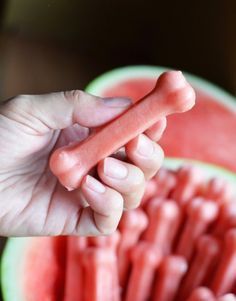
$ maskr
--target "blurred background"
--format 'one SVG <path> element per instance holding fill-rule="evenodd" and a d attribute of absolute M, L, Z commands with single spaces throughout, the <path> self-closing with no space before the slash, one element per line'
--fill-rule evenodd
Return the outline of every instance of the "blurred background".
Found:
<path fill-rule="evenodd" d="M 232 93 L 236 94 L 236 0 L 179 1 L 137 0 L 69 0 L 0 0 L 0 23 L 1 27 L 0 44 L 0 98 L 5 99 L 21 93 L 38 93 L 75 88 L 84 88 L 87 83 L 99 74 L 115 67 L 133 64 L 149 64 L 166 66 L 187 71 L 206 78 L 220 85 Z"/>
<path fill-rule="evenodd" d="M 0 0 L 0 101 L 18 94 L 41 93 L 78 88 L 83 89 L 88 82 L 98 75 L 108 70 L 116 67 L 134 64 L 146 64 L 166 66 L 187 71 L 207 79 L 223 87 L 231 93 L 236 95 L 236 0 L 164 1 L 152 0 L 122 0 L 116 1 L 104 0 Z"/>

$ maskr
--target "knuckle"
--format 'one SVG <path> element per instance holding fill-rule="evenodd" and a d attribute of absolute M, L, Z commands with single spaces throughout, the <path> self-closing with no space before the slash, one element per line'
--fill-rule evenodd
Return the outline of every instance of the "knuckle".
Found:
<path fill-rule="evenodd" d="M 24 110 L 24 109 L 29 107 L 31 100 L 30 96 L 28 95 L 19 95 L 10 99 L 5 103 L 7 108 L 10 109 L 14 109 L 14 110 L 19 108 Z"/>
<path fill-rule="evenodd" d="M 15 97 L 11 100 L 11 101 L 16 104 L 22 105 L 22 106 L 26 105 L 26 106 L 31 102 L 31 98 L 30 95 L 19 95 Z"/>
<path fill-rule="evenodd" d="M 35 111 L 34 96 L 30 95 L 19 95 L 9 100 L 4 104 L 3 109 L 3 114 L 19 122 L 27 122 L 28 118 L 28 116 L 34 115 Z"/>
<path fill-rule="evenodd" d="M 81 94 L 84 93 L 80 90 L 76 90 L 78 89 L 74 90 L 62 92 L 63 96 L 66 100 L 70 102 L 74 102 L 81 98 Z"/>

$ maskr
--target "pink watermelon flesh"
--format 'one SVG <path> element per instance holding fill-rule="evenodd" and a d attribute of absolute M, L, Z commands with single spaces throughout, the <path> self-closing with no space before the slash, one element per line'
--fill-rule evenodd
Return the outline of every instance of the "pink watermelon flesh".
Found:
<path fill-rule="evenodd" d="M 210 163 L 217 164 L 236 172 L 236 162 L 235 158 L 236 152 L 236 114 L 221 103 L 204 92 L 197 90 L 197 101 L 195 107 L 190 111 L 186 113 L 173 115 L 168 118 L 168 127 L 160 143 L 164 150 L 167 157 L 178 157 L 189 158 L 204 161 Z M 152 89 L 155 83 L 155 79 L 139 78 L 141 79 L 126 80 L 125 82 L 121 82 L 106 90 L 102 94 L 107 97 L 116 96 L 126 96 L 136 100 L 142 97 Z"/>
<path fill-rule="evenodd" d="M 66 241 L 65 237 L 44 237 L 40 238 L 33 238 L 29 247 L 25 255 L 24 271 L 23 284 L 23 288 L 25 297 L 25 301 L 32 301 L 30 300 L 39 301 L 59 301 L 63 300 L 64 290 L 65 277 Z M 31 275 L 33 270 L 35 274 Z"/>

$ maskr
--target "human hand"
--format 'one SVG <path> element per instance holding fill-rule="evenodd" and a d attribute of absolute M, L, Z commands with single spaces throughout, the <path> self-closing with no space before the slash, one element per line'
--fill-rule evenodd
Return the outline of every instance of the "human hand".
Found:
<path fill-rule="evenodd" d="M 166 125 L 166 119 L 162 120 L 146 132 L 128 143 L 125 147 L 125 154 L 123 150 L 116 154 L 116 158 L 109 157 L 100 162 L 97 168 L 98 179 L 88 174 L 83 180 L 80 188 L 70 192 L 65 189 L 51 172 L 48 163 L 52 150 L 75 141 L 81 141 L 89 135 L 91 130 L 108 122 L 120 114 L 129 107 L 131 103 L 129 99 L 121 98 L 99 98 L 80 91 L 71 91 L 44 95 L 24 95 L 16 97 L 0 105 L 0 235 L 7 236 L 64 235 L 102 235 L 112 233 L 116 228 L 123 212 L 123 208 L 130 209 L 138 206 L 144 193 L 145 181 L 154 175 L 161 166 L 163 158 L 163 152 L 159 145 L 153 142 L 159 139 Z"/>

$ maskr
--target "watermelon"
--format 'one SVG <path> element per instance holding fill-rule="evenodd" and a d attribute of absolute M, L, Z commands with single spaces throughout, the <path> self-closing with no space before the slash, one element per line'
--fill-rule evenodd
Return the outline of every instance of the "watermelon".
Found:
<path fill-rule="evenodd" d="M 60 300 L 60 296 L 63 295 L 65 268 L 65 263 L 66 241 L 64 237 L 58 237 L 54 238 L 50 237 L 33 237 L 29 238 L 12 238 L 8 240 L 2 259 L 1 271 L 2 281 L 2 289 L 4 300 L 46 300 L 44 301 Z M 11 269 L 15 267 L 14 271 Z M 9 285 L 10 283 L 16 285 Z"/>
<path fill-rule="evenodd" d="M 1 279 L 3 296 L 5 301 L 58 301 L 63 300 L 65 277 L 66 237 L 29 237 L 27 238 L 13 238 L 9 239 L 6 246 L 2 257 L 1 268 Z M 236 178 L 235 174 L 223 168 L 212 165 L 190 160 L 176 159 L 166 159 L 164 164 L 168 169 L 175 170 L 186 163 L 196 166 L 202 171 L 206 179 L 214 177 L 218 177 L 227 181 L 232 186 L 234 195 L 236 195 L 236 189 L 235 184 Z"/>
<path fill-rule="evenodd" d="M 236 171 L 236 162 L 235 158 L 236 150 L 236 99 L 226 92 L 214 85 L 200 78 L 184 72 L 185 77 L 195 89 L 197 94 L 197 101 L 195 107 L 187 113 L 181 114 L 176 114 L 168 118 L 168 127 L 161 141 L 161 144 L 167 157 L 173 157 L 190 158 L 215 164 L 220 165 L 233 171 Z M 139 99 L 149 92 L 153 88 L 157 76 L 168 69 L 167 68 L 147 66 L 130 66 L 113 70 L 102 75 L 89 84 L 86 90 L 93 95 L 112 97 L 110 96 L 126 96 L 132 99 Z"/>

